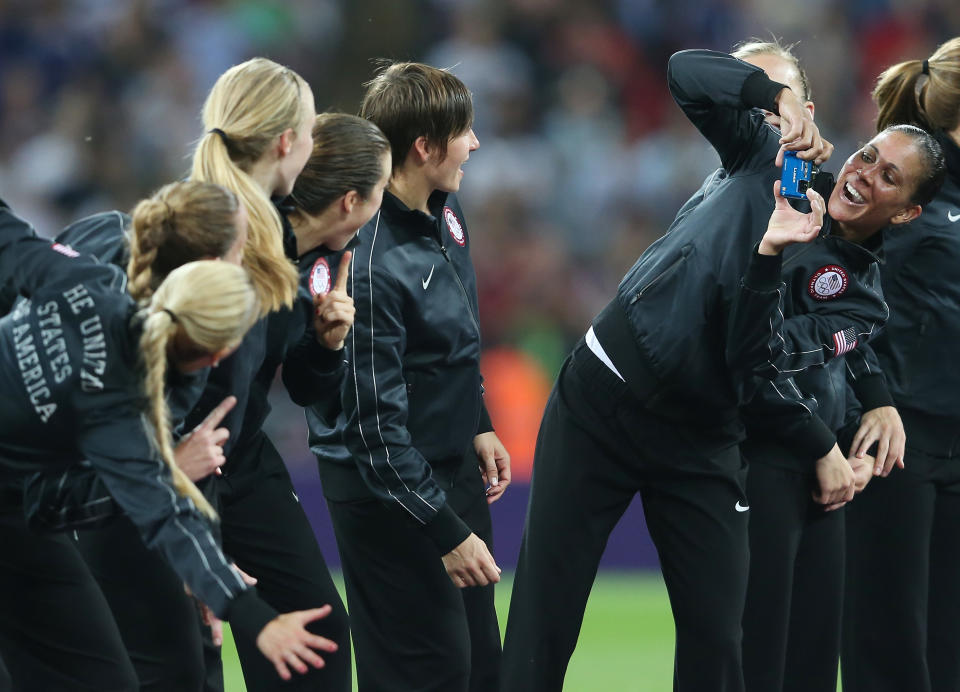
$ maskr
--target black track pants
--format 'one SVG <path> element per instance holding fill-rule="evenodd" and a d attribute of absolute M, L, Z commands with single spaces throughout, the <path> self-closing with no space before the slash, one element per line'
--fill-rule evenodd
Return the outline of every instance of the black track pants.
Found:
<path fill-rule="evenodd" d="M 709 438 L 694 423 L 684 428 L 653 417 L 636 404 L 624 385 L 581 343 L 566 362 L 548 403 L 539 433 L 529 507 L 512 596 L 504 650 L 503 691 L 561 690 L 568 662 L 576 644 L 588 595 L 609 535 L 635 494 L 640 492 L 650 533 L 658 551 L 676 625 L 675 690 L 743 691 L 741 664 L 741 620 L 748 568 L 747 513 L 736 510 L 746 504 L 739 447 L 726 437 Z"/>
<path fill-rule="evenodd" d="M 960 492 L 960 421 L 934 428 L 902 410 L 907 436 L 904 470 L 894 469 L 888 478 L 874 478 L 862 494 L 847 509 L 848 551 L 847 587 L 841 668 L 844 692 L 954 692 L 960 689 Z"/>
<path fill-rule="evenodd" d="M 779 692 L 783 690 L 814 692 L 835 692 L 839 657 L 845 547 L 843 509 L 827 512 L 812 500 L 813 481 L 810 476 L 764 463 L 761 457 L 764 451 L 752 446 L 746 457 L 749 465 L 747 491 L 750 504 L 750 574 L 743 620 L 743 654 L 745 682 L 748 692 Z"/>
<path fill-rule="evenodd" d="M 435 544 L 402 511 L 373 500 L 338 502 L 327 500 L 341 557 L 355 649 L 359 692 L 403 692 L 409 690 L 447 692 L 485 692 L 498 690 L 501 652 L 500 635 L 494 603 L 494 585 L 458 589 L 447 575 Z M 467 461 L 461 478 L 461 487 L 447 493 L 449 504 L 493 553 L 491 518 L 476 463 Z"/>
<path fill-rule="evenodd" d="M 16 692 L 118 691 L 136 692 L 138 681 L 107 603 L 96 582 L 71 541 L 66 535 L 34 533 L 26 529 L 22 520 L 5 517 L 0 524 L 0 652 Z"/>

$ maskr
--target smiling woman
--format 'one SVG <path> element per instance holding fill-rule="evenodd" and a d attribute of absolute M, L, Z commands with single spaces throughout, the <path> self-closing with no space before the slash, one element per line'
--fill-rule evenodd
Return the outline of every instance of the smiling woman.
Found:
<path fill-rule="evenodd" d="M 829 198 L 828 211 L 843 237 L 854 242 L 861 242 L 887 225 L 902 225 L 920 216 L 923 205 L 928 203 L 939 190 L 946 174 L 942 148 L 929 133 L 911 125 L 896 125 L 883 130 L 862 148 L 849 157 L 838 175 L 837 182 Z"/>
<path fill-rule="evenodd" d="M 954 614 L 960 606 L 960 562 L 955 546 L 960 543 L 958 450 L 955 433 L 960 427 L 960 378 L 953 364 L 960 333 L 960 286 L 955 269 L 960 263 L 960 38 L 952 38 L 925 60 L 910 60 L 890 67 L 880 76 L 874 95 L 878 105 L 878 130 L 895 123 L 908 123 L 930 131 L 943 150 L 948 176 L 939 194 L 930 189 L 916 192 L 913 202 L 925 208 L 922 217 L 884 233 L 885 261 L 881 268 L 883 290 L 892 315 L 875 349 L 907 434 L 903 469 L 873 480 L 847 514 L 849 551 L 842 665 L 844 690 L 880 692 L 913 689 L 956 689 L 960 675 L 956 654 L 960 625 Z M 893 599 L 888 584 L 898 585 Z M 896 530 L 878 531 L 884 525 Z"/>

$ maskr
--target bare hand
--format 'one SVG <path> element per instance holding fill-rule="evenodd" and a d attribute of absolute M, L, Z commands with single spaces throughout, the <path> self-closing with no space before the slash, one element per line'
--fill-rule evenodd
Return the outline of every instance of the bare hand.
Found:
<path fill-rule="evenodd" d="M 222 447 L 229 437 L 229 429 L 217 427 L 226 415 L 237 403 L 236 397 L 228 396 L 216 407 L 208 415 L 195 429 L 180 440 L 174 451 L 176 464 L 187 476 L 190 480 L 195 482 L 215 472 L 220 474 L 220 468 L 226 461 Z"/>
<path fill-rule="evenodd" d="M 329 604 L 319 608 L 281 614 L 272 620 L 261 630 L 256 639 L 256 645 L 266 658 L 273 663 L 280 677 L 284 680 L 288 680 L 292 677 L 288 666 L 302 674 L 306 673 L 309 665 L 320 669 L 326 663 L 314 650 L 325 651 L 331 653 L 338 651 L 338 645 L 333 641 L 313 634 L 305 629 L 306 624 L 328 616 L 332 609 Z"/>
<path fill-rule="evenodd" d="M 485 485 L 488 504 L 491 504 L 500 498 L 511 481 L 510 456 L 495 432 L 491 431 L 474 436 L 474 448 L 478 459 L 480 471 Z"/>
<path fill-rule="evenodd" d="M 811 161 L 818 165 L 828 160 L 832 154 L 834 148 L 832 144 L 821 136 L 811 114 L 799 97 L 788 88 L 781 91 L 778 97 L 781 136 L 780 140 L 781 148 L 777 155 L 776 162 L 777 166 L 782 166 L 784 150 L 796 151 L 798 158 Z"/>
<path fill-rule="evenodd" d="M 461 588 L 469 586 L 484 586 L 490 583 L 499 582 L 501 570 L 496 564 L 485 543 L 475 534 L 471 533 L 465 540 L 450 552 L 442 557 L 443 564 L 448 574 L 455 585 Z"/>
<path fill-rule="evenodd" d="M 828 454 L 816 461 L 816 474 L 819 487 L 813 493 L 813 497 L 816 502 L 827 506 L 827 510 L 835 509 L 852 500 L 855 492 L 855 480 L 853 468 L 840 451 L 839 447 L 835 444 Z"/>
<path fill-rule="evenodd" d="M 203 624 L 211 628 L 211 641 L 216 646 L 221 646 L 223 641 L 223 622 L 214 614 L 210 608 L 200 601 L 195 599 L 195 603 L 199 610 Z"/>
<path fill-rule="evenodd" d="M 868 449 L 876 442 L 878 446 L 873 471 L 874 475 L 887 477 L 895 464 L 904 469 L 905 440 L 906 436 L 902 421 L 896 408 L 891 406 L 884 406 L 869 410 L 862 415 L 860 425 L 852 443 L 850 454 L 859 458 L 864 458 Z"/>
<path fill-rule="evenodd" d="M 341 259 L 335 285 L 327 294 L 314 296 L 314 329 L 318 343 L 333 351 L 343 348 L 346 337 L 354 322 L 355 310 L 353 299 L 347 294 L 347 283 L 350 270 L 351 252 L 346 250 Z"/>
<path fill-rule="evenodd" d="M 851 456 L 846 459 L 854 471 L 854 477 L 855 493 L 861 493 L 874 475 L 875 458 L 866 454 L 863 458 Z"/>
<path fill-rule="evenodd" d="M 789 244 L 809 242 L 816 238 L 822 227 L 825 210 L 825 204 L 821 195 L 811 187 L 805 192 L 811 206 L 811 211 L 805 214 L 794 209 L 780 193 L 780 180 L 774 183 L 775 208 L 768 222 L 768 227 L 759 245 L 758 253 L 764 255 L 779 255 Z"/>

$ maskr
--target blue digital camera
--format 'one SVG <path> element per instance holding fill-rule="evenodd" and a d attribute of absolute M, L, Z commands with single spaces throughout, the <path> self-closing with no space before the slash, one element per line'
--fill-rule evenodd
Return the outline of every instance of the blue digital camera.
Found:
<path fill-rule="evenodd" d="M 788 150 L 784 152 L 781 176 L 781 185 L 780 192 L 783 197 L 798 199 L 806 199 L 805 193 L 812 183 L 812 178 L 815 173 L 814 168 L 810 162 L 798 158 L 796 152 Z"/>

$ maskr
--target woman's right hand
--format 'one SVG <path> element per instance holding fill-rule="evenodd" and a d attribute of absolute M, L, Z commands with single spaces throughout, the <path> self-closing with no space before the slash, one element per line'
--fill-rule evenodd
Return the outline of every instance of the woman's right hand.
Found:
<path fill-rule="evenodd" d="M 834 147 L 829 141 L 821 137 L 818 127 L 814 122 L 812 113 L 807 109 L 803 101 L 789 88 L 785 88 L 778 94 L 777 101 L 779 115 L 780 141 L 781 147 L 776 159 L 777 166 L 782 166 L 783 154 L 785 150 L 796 151 L 798 158 L 811 161 L 820 166 L 831 157 Z"/>
<path fill-rule="evenodd" d="M 809 242 L 816 238 L 822 226 L 826 208 L 823 197 L 811 187 L 807 190 L 806 195 L 810 203 L 811 211 L 805 214 L 794 209 L 780 193 L 780 179 L 774 183 L 775 208 L 769 220 L 767 229 L 759 245 L 759 255 L 778 255 L 787 246 L 796 243 Z"/>
<path fill-rule="evenodd" d="M 829 453 L 816 461 L 817 488 L 813 493 L 813 498 L 817 503 L 825 505 L 826 512 L 836 509 L 853 499 L 856 490 L 855 485 L 856 477 L 853 468 L 835 443 Z"/>
<path fill-rule="evenodd" d="M 231 395 L 227 397 L 216 407 L 207 416 L 195 429 L 181 439 L 174 450 L 175 462 L 191 481 L 195 482 L 204 478 L 212 473 L 220 473 L 220 468 L 226 461 L 222 447 L 229 437 L 229 429 L 217 427 L 226 415 L 237 403 L 237 398 Z"/>
<path fill-rule="evenodd" d="M 500 570 L 488 549 L 486 543 L 472 532 L 463 542 L 441 558 L 448 575 L 456 586 L 460 588 L 471 586 L 483 586 L 500 581 Z"/>
<path fill-rule="evenodd" d="M 260 651 L 275 667 L 282 680 L 288 680 L 292 677 L 289 667 L 302 674 L 308 672 L 308 665 L 321 669 L 326 663 L 314 650 L 324 651 L 331 653 L 338 651 L 338 645 L 333 641 L 313 634 L 305 629 L 305 625 L 328 616 L 332 609 L 329 604 L 319 608 L 281 614 L 272 620 L 261 630 L 256 639 L 256 644 Z"/>

